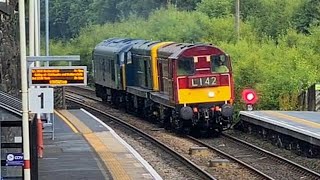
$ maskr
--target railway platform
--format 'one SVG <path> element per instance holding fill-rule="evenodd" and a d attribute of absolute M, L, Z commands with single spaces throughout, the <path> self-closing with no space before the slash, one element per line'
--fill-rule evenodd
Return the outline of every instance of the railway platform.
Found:
<path fill-rule="evenodd" d="M 268 129 L 278 132 L 278 133 L 287 135 L 308 143 L 314 146 L 320 146 L 320 112 L 302 111 L 240 111 L 240 117 L 243 122 L 252 124 Z"/>
<path fill-rule="evenodd" d="M 44 139 L 44 157 L 39 160 L 39 179 L 53 180 L 74 179 L 93 179 L 97 180 L 108 179 L 119 179 L 123 180 L 130 179 L 162 179 L 159 175 L 138 153 L 119 136 L 108 126 L 100 120 L 83 109 L 78 110 L 62 110 L 56 111 L 55 136 L 54 140 L 47 138 Z"/>

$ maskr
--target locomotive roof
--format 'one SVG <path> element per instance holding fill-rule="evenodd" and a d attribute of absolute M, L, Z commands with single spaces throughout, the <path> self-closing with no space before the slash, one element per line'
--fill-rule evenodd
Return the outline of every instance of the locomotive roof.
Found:
<path fill-rule="evenodd" d="M 118 54 L 122 52 L 126 52 L 130 50 L 134 53 L 144 55 L 150 55 L 150 51 L 154 45 L 155 45 L 161 42 L 157 41 L 151 41 L 138 39 L 124 38 L 112 38 L 105 40 L 100 43 L 95 47 L 94 52 L 96 54 L 101 54 L 113 56 Z M 159 48 L 158 51 L 158 56 L 160 57 L 174 59 L 178 59 L 181 54 L 185 51 L 189 49 L 201 46 L 209 46 L 217 49 L 222 52 L 224 52 L 216 46 L 209 44 L 197 43 L 193 44 L 189 43 L 171 43 L 169 44 Z"/>
<path fill-rule="evenodd" d="M 211 46 L 211 47 L 219 49 L 221 51 L 220 49 L 210 44 L 196 43 L 197 44 L 185 43 L 171 43 L 173 44 L 169 44 L 161 48 L 159 48 L 158 53 L 159 57 L 161 57 L 173 59 L 178 59 L 181 54 L 185 51 L 192 48 L 202 46 Z"/>
<path fill-rule="evenodd" d="M 133 45 L 131 51 L 132 53 L 137 54 L 148 56 L 150 55 L 150 52 L 153 46 L 159 43 L 159 41 L 143 41 L 145 42 L 141 42 Z"/>
<path fill-rule="evenodd" d="M 112 38 L 103 41 L 96 46 L 94 50 L 94 53 L 103 54 L 115 55 L 122 52 L 126 52 L 130 50 L 133 45 L 142 41 L 144 40 L 134 39 L 116 38 Z"/>
<path fill-rule="evenodd" d="M 184 51 L 190 48 L 195 46 L 195 44 L 185 43 L 172 43 L 174 44 L 170 44 L 165 46 L 161 48 L 159 48 L 158 52 L 158 56 L 161 57 L 170 57 L 170 59 L 172 55 L 176 54 L 180 54 Z"/>

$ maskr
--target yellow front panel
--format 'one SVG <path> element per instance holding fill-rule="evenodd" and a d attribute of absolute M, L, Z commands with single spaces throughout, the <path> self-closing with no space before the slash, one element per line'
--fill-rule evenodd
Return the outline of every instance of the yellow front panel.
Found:
<path fill-rule="evenodd" d="M 151 54 L 152 62 L 151 67 L 152 65 L 152 70 L 153 90 L 158 91 L 159 89 L 158 75 L 157 62 L 157 56 L 158 58 L 157 52 L 159 48 L 168 44 L 170 44 L 173 42 L 161 42 L 163 43 L 159 43 L 153 46 L 151 50 Z"/>
<path fill-rule="evenodd" d="M 215 102 L 220 101 L 226 101 L 231 99 L 231 88 L 228 86 L 224 86 L 220 87 L 210 87 L 206 88 L 186 89 L 180 89 L 178 90 L 178 94 L 179 104 L 182 104 L 187 103 L 185 104 L 194 103 Z"/>

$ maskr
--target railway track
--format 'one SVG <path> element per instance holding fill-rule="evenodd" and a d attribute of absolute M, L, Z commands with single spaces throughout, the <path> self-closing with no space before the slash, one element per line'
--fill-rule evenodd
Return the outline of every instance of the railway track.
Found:
<path fill-rule="evenodd" d="M 111 108 L 100 102 L 97 102 L 97 98 L 92 96 L 92 92 L 84 90 L 83 92 L 75 92 L 78 91 L 73 89 L 68 91 L 67 96 L 69 100 L 73 99 L 77 100 L 84 105 L 83 107 L 90 106 L 85 110 L 89 110 L 93 106 L 97 109 L 103 110 L 105 112 L 112 112 L 113 116 L 121 116 L 121 119 L 127 121 L 124 123 L 129 123 L 150 136 L 156 139 L 164 144 L 168 146 L 175 152 L 177 152 L 186 159 L 194 164 L 195 164 L 213 177 L 220 179 L 266 179 L 261 176 L 250 170 L 249 171 L 241 166 L 239 168 L 238 164 L 233 162 L 226 165 L 219 165 L 212 167 L 208 166 L 208 159 L 220 159 L 216 154 L 212 152 L 208 152 L 206 156 L 202 157 L 197 155 L 190 155 L 190 148 L 200 147 L 198 143 L 190 143 L 190 139 L 185 137 L 180 137 L 175 134 L 169 132 L 157 127 L 155 124 L 147 122 L 131 115 L 129 115 L 118 110 Z M 91 113 L 96 114 L 92 110 Z"/>
<path fill-rule="evenodd" d="M 263 174 L 266 178 L 271 179 L 320 179 L 320 174 L 291 161 L 280 156 L 260 148 L 230 135 L 223 134 L 220 138 L 212 139 L 197 139 L 192 137 L 188 137 L 195 141 L 203 146 L 213 150 L 228 158 L 238 162 L 251 169 L 259 173 Z"/>
<path fill-rule="evenodd" d="M 107 122 L 115 122 L 126 128 L 125 132 L 126 131 L 130 130 L 130 134 L 132 137 L 132 132 L 136 133 L 139 138 L 143 138 L 149 142 L 148 144 L 150 144 L 151 143 L 153 148 L 157 147 L 158 148 L 167 153 L 174 159 L 178 161 L 184 165 L 185 167 L 193 172 L 190 176 L 191 177 L 197 179 L 215 179 L 215 177 L 214 177 L 186 158 L 182 156 L 166 145 L 154 138 L 148 134 L 133 126 L 119 118 L 107 113 L 100 110 L 94 107 L 92 107 L 84 103 L 83 99 L 74 96 L 66 95 L 67 100 L 73 101 L 73 102 L 78 104 L 84 107 L 92 113 L 97 116 L 101 118 L 102 121 Z"/>
<path fill-rule="evenodd" d="M 0 91 L 0 107 L 5 109 L 19 116 L 22 116 L 22 103 L 20 99 L 13 97 L 4 92 Z"/>
<path fill-rule="evenodd" d="M 230 136 L 224 135 L 219 138 L 211 139 L 196 139 L 192 137 L 187 137 L 184 139 L 181 137 L 176 137 L 181 139 L 177 140 L 170 140 L 164 143 L 171 145 L 176 152 L 181 151 L 179 148 L 171 144 L 170 141 L 177 142 L 186 141 L 193 142 L 189 146 L 205 147 L 214 153 L 204 158 L 207 160 L 217 157 L 230 160 L 229 164 L 237 163 L 237 167 L 241 169 L 239 173 L 246 171 L 244 174 L 248 173 L 252 175 L 245 176 L 250 179 L 316 179 L 320 179 L 320 175 L 310 170 L 290 161 L 271 153 Z M 221 175 L 222 172 L 216 167 L 212 169 L 207 167 L 206 163 L 200 161 L 197 158 L 192 157 L 185 151 L 184 156 L 189 158 L 189 160 L 194 162 L 210 173 L 213 174 L 220 179 L 227 179 Z M 94 91 L 87 88 L 85 89 L 79 89 L 75 90 L 74 88 L 68 92 L 79 95 L 79 97 L 83 97 L 82 102 L 86 101 L 85 98 L 90 99 L 93 103 L 99 101 L 101 102 L 100 98 L 94 97 Z M 158 140 L 161 135 L 160 131 L 154 131 L 147 128 L 142 130 L 145 132 L 149 132 L 150 136 L 157 136 Z M 231 174 L 234 172 L 225 172 L 225 174 Z M 140 125 L 134 124 L 140 129 Z M 217 172 L 212 172 L 213 169 Z M 244 176 L 240 178 L 245 179 Z M 88 102 L 84 103 L 88 105 Z M 229 179 L 235 179 L 234 177 Z M 174 137 L 169 137 L 173 139 Z M 188 151 L 188 149 L 183 150 Z"/>

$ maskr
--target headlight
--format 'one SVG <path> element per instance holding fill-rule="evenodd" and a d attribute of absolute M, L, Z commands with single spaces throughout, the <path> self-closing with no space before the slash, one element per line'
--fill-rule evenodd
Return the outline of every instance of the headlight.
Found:
<path fill-rule="evenodd" d="M 213 92 L 209 92 L 208 95 L 209 98 L 213 98 L 215 95 L 215 93 Z"/>

